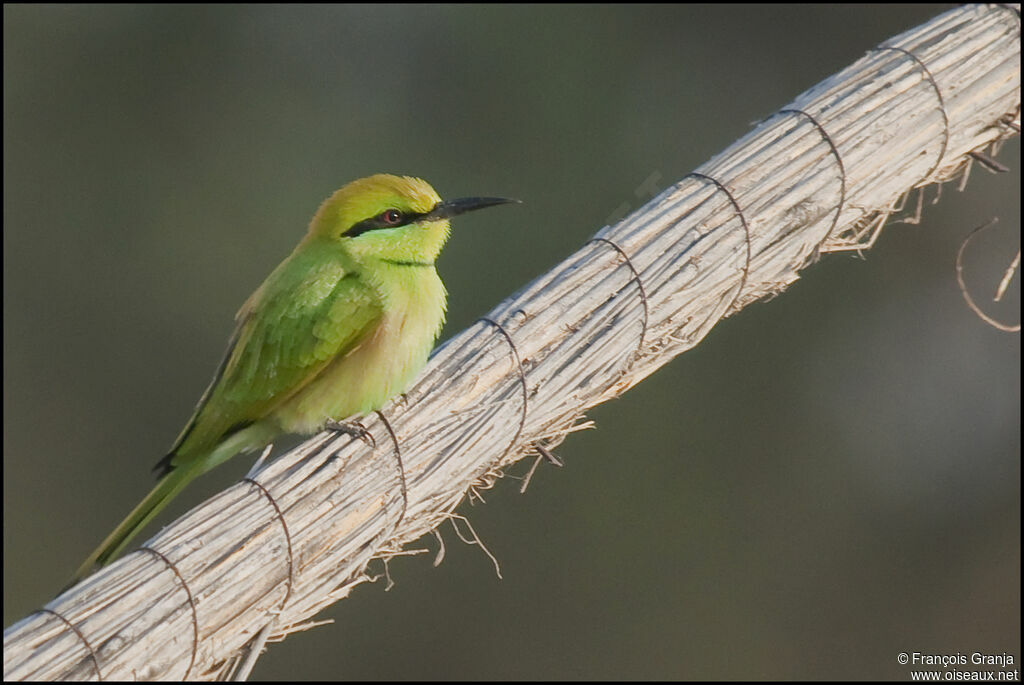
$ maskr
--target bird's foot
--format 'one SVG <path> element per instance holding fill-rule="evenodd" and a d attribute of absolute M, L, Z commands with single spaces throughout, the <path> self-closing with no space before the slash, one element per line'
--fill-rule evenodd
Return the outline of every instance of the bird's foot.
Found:
<path fill-rule="evenodd" d="M 344 433 L 362 440 L 367 444 L 373 447 L 377 447 L 373 436 L 359 421 L 351 421 L 347 422 L 330 420 L 324 426 L 326 430 Z"/>

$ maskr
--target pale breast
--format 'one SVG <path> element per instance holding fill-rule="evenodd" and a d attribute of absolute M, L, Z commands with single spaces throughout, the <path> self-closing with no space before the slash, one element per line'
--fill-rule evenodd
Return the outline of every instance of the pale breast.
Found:
<path fill-rule="evenodd" d="M 341 420 L 354 414 L 369 412 L 380 407 L 393 397 L 404 391 L 424 366 L 444 320 L 446 292 L 433 267 L 394 267 L 380 276 L 388 282 L 377 284 L 385 294 L 385 314 L 374 330 L 343 356 L 331 362 L 318 376 L 274 413 L 283 430 L 288 432 L 309 433 L 316 430 L 329 420 Z"/>

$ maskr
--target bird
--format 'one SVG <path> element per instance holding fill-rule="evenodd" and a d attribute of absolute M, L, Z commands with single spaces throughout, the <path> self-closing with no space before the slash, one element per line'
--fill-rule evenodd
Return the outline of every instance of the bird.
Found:
<path fill-rule="evenodd" d="M 128 544 L 188 483 L 235 455 L 262 448 L 281 434 L 311 434 L 326 427 L 347 429 L 339 420 L 378 409 L 405 389 L 424 366 L 445 321 L 447 293 L 434 264 L 450 233 L 450 217 L 519 200 L 497 197 L 471 197 L 444 201 L 426 181 L 412 176 L 377 174 L 344 185 L 320 205 L 300 242 L 240 307 L 225 355 L 191 417 L 165 457 L 154 468 L 160 479 L 150 492 L 79 567 L 72 580 L 72 585 L 116 558 Z"/>

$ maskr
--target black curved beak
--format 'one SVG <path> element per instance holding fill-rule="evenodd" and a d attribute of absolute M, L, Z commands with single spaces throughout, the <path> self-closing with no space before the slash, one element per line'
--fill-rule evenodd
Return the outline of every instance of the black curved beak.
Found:
<path fill-rule="evenodd" d="M 515 203 L 521 203 L 519 199 L 485 197 L 469 197 L 439 202 L 430 212 L 422 216 L 420 220 L 432 221 L 446 219 L 471 211 L 504 204 Z"/>

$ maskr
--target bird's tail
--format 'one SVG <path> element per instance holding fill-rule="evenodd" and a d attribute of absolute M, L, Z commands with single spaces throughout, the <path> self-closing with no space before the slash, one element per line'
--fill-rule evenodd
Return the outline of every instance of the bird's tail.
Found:
<path fill-rule="evenodd" d="M 92 572 L 94 567 L 108 564 L 122 551 L 138 532 L 154 518 L 191 480 L 202 473 L 200 469 L 183 466 L 169 471 L 150 492 L 84 562 L 75 573 L 69 585 L 74 585 Z"/>

